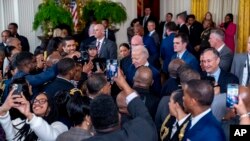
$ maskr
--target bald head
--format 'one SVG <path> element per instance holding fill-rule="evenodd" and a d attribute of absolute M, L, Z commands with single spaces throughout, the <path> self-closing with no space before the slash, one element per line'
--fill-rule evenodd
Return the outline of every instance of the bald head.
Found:
<path fill-rule="evenodd" d="M 149 67 L 143 66 L 142 66 L 138 68 L 135 74 L 134 79 L 133 87 L 139 87 L 148 89 L 152 84 L 153 82 L 153 76 L 152 72 Z"/>
<path fill-rule="evenodd" d="M 94 27 L 94 33 L 96 38 L 100 40 L 101 39 L 104 37 L 104 29 L 105 29 L 103 25 L 101 24 L 96 24 Z"/>
<path fill-rule="evenodd" d="M 118 108 L 119 108 L 119 112 L 121 113 L 128 114 L 127 105 L 126 100 L 126 96 L 124 92 L 122 90 L 117 96 L 116 100 Z"/>
<path fill-rule="evenodd" d="M 132 37 L 131 42 L 132 47 L 135 46 L 139 45 L 143 45 L 143 40 L 141 36 L 137 35 L 136 35 Z"/>
<path fill-rule="evenodd" d="M 9 46 L 13 46 L 17 49 L 21 51 L 22 49 L 21 43 L 19 39 L 14 37 L 9 37 L 6 42 L 7 45 Z"/>

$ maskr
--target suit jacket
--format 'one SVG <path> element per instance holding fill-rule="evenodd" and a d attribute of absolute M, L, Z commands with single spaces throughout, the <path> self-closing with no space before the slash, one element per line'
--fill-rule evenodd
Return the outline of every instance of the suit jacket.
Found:
<path fill-rule="evenodd" d="M 172 92 L 178 89 L 179 89 L 179 84 L 176 78 L 170 77 L 169 77 L 167 81 L 163 84 L 161 92 L 161 96 L 160 94 L 161 97 L 166 96 L 170 96 Z"/>
<path fill-rule="evenodd" d="M 5 51 L 5 47 L 7 47 L 2 43 L 0 43 L 0 50 L 1 50 Z"/>
<path fill-rule="evenodd" d="M 153 66 L 149 63 L 150 65 L 148 66 L 152 72 L 153 76 L 153 79 L 154 81 L 151 87 L 151 89 L 155 96 L 159 96 L 160 95 L 161 87 L 160 72 Z M 133 78 L 135 74 L 136 70 L 135 66 L 132 64 L 131 64 L 128 70 L 129 70 L 127 74 L 125 74 L 126 76 L 127 81 L 130 86 L 132 87 L 133 85 Z"/>
<path fill-rule="evenodd" d="M 160 51 L 161 57 L 163 61 L 163 66 L 162 68 L 163 72 L 168 73 L 168 66 L 171 60 L 171 58 L 174 54 L 173 39 L 174 41 L 175 33 L 171 33 L 169 36 L 162 40 L 161 47 L 160 46 Z"/>
<path fill-rule="evenodd" d="M 215 95 L 212 103 L 211 108 L 213 114 L 218 121 L 221 121 L 223 117 L 224 117 L 227 112 L 226 101 L 226 93 L 222 93 L 222 94 Z"/>
<path fill-rule="evenodd" d="M 197 60 L 190 52 L 186 50 L 182 56 L 182 58 L 180 59 L 184 60 L 185 63 L 189 65 L 194 69 L 199 72 L 200 70 L 199 64 Z M 172 60 L 177 58 L 177 53 L 175 53 L 172 57 L 171 61 Z"/>
<path fill-rule="evenodd" d="M 187 131 L 185 132 L 184 139 L 185 141 L 188 139 L 192 141 L 225 141 L 225 135 L 222 129 L 221 125 L 216 119 L 213 115 L 211 111 L 208 113 L 203 117 L 191 128 Z"/>
<path fill-rule="evenodd" d="M 158 138 L 157 135 L 156 129 L 153 121 L 144 103 L 138 97 L 134 99 L 128 104 L 128 110 L 131 115 L 133 119 L 125 123 L 124 123 L 122 128 L 116 131 L 108 133 L 100 133 L 98 132 L 96 136 L 95 136 L 85 140 L 88 141 L 157 141 Z"/>
<path fill-rule="evenodd" d="M 30 48 L 29 44 L 28 39 L 24 36 L 17 34 L 16 37 L 17 38 L 21 41 L 22 51 L 28 51 L 29 53 L 30 49 Z"/>
<path fill-rule="evenodd" d="M 200 39 L 201 35 L 202 31 L 203 31 L 203 27 L 201 23 L 196 21 L 190 26 L 189 32 L 190 31 L 189 37 L 190 45 L 191 43 L 192 47 L 196 47 L 195 46 L 200 44 L 201 42 L 201 37 Z"/>
<path fill-rule="evenodd" d="M 242 53 L 244 54 L 235 54 L 234 57 L 231 68 L 231 73 L 235 75 L 239 78 L 239 83 L 242 84 L 243 74 L 243 70 L 246 64 L 247 58 L 248 57 L 247 53 Z"/>
<path fill-rule="evenodd" d="M 235 25 L 232 21 L 231 24 L 230 22 L 226 30 L 225 31 L 225 43 L 229 48 L 232 52 L 235 52 L 235 37 L 234 39 L 236 32 L 236 23 Z"/>
<path fill-rule="evenodd" d="M 165 120 L 163 124 L 162 125 L 162 129 L 160 135 L 161 135 L 161 139 L 163 139 L 163 141 L 178 141 L 183 140 L 179 138 L 179 135 L 181 130 L 185 131 L 189 130 L 187 128 L 187 126 L 184 127 L 184 125 L 186 125 L 189 123 L 191 118 L 191 116 L 189 115 L 182 124 L 177 126 L 176 128 L 177 128 L 176 132 L 173 135 L 171 139 L 172 130 L 174 126 L 174 125 L 176 122 L 176 118 L 173 116 L 168 115 Z M 164 129 L 163 127 L 167 128 L 169 130 Z"/>
<path fill-rule="evenodd" d="M 156 45 L 153 38 L 149 36 L 145 35 L 144 37 L 143 35 L 143 42 L 148 51 L 149 55 L 148 62 L 149 60 L 149 63 L 155 67 L 157 67 L 158 59 L 159 61 L 159 56 Z"/>
<path fill-rule="evenodd" d="M 161 42 L 163 39 L 163 32 L 166 38 L 166 36 L 167 36 L 165 32 L 167 31 L 163 31 L 166 24 L 166 21 L 161 21 L 163 22 L 160 22 L 158 31 L 160 40 Z"/>
<path fill-rule="evenodd" d="M 218 82 L 218 83 L 220 86 L 220 93 L 226 93 L 227 91 L 227 84 L 232 83 L 234 83 L 239 84 L 239 80 L 234 74 L 227 72 L 222 69 L 221 70 L 221 71 L 219 75 Z M 202 79 L 206 77 L 207 75 L 207 73 L 202 73 Z"/>
<path fill-rule="evenodd" d="M 100 54 L 98 56 L 99 58 L 112 59 L 117 59 L 117 48 L 116 44 L 112 41 L 108 39 L 105 38 L 101 46 Z M 92 44 L 96 45 L 96 41 L 95 40 Z"/>
<path fill-rule="evenodd" d="M 141 99 L 145 104 L 153 120 L 155 119 L 155 116 L 159 101 L 158 97 L 157 97 L 148 89 L 141 88 L 135 87 L 132 88 L 136 91 L 137 91 L 137 92 L 140 96 Z"/>
<path fill-rule="evenodd" d="M 178 25 L 178 33 L 184 33 L 188 36 L 189 35 L 189 31 L 187 25 L 185 24 L 181 25 L 183 26 Z"/>
<path fill-rule="evenodd" d="M 109 37 L 105 37 L 114 42 L 116 42 L 116 39 L 114 31 L 110 29 L 108 29 L 108 36 Z M 106 32 L 105 35 L 106 36 Z M 106 31 L 106 30 L 105 29 L 105 31 Z"/>
<path fill-rule="evenodd" d="M 233 58 L 233 55 L 230 49 L 225 45 L 221 50 L 219 53 L 220 55 L 220 65 L 219 63 L 220 68 L 228 72 L 230 71 L 231 66 Z"/>
<path fill-rule="evenodd" d="M 63 90 L 69 91 L 70 90 L 74 88 L 74 85 L 70 82 L 61 78 L 56 78 L 55 80 L 50 83 L 49 83 L 45 86 L 45 90 L 46 94 L 47 94 L 52 97 L 54 97 L 56 93 L 57 92 Z"/>
<path fill-rule="evenodd" d="M 160 41 L 158 33 L 156 31 L 152 33 L 150 37 L 152 37 L 154 40 L 155 44 L 157 48 L 158 51 L 159 49 L 159 47 Z"/>
<path fill-rule="evenodd" d="M 156 29 L 158 29 L 158 25 L 159 23 L 157 19 L 152 15 L 150 15 L 147 19 L 145 23 L 144 28 L 145 35 L 148 34 L 149 31 L 148 31 L 147 27 L 148 21 L 154 21 L 156 26 Z M 146 16 L 142 16 L 140 19 L 140 24 L 143 25 L 144 17 Z"/>
<path fill-rule="evenodd" d="M 170 96 L 163 96 L 160 101 L 158 105 L 157 110 L 155 117 L 155 123 L 158 133 L 160 133 L 160 131 L 162 124 L 169 113 L 169 107 L 168 103 L 170 100 Z"/>

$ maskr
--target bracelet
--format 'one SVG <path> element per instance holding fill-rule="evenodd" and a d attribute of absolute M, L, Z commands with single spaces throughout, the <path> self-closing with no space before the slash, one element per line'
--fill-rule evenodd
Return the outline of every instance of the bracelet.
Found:
<path fill-rule="evenodd" d="M 240 119 L 247 117 L 249 117 L 250 113 L 244 113 L 246 114 L 242 114 L 240 117 Z"/>

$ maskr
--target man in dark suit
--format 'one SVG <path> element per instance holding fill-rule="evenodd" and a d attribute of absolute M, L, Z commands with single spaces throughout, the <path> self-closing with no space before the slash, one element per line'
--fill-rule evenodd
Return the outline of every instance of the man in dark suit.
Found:
<path fill-rule="evenodd" d="M 147 27 L 149 32 L 148 35 L 149 36 L 153 38 L 158 51 L 161 49 L 159 49 L 160 41 L 159 36 L 157 32 L 156 31 L 156 27 L 155 22 L 151 20 L 152 21 L 148 21 Z"/>
<path fill-rule="evenodd" d="M 8 30 L 4 30 L 3 32 L 2 30 L 1 36 L 2 42 L 0 44 L 0 50 L 3 50 L 4 52 L 6 45 L 7 47 L 7 39 L 11 36 L 11 32 Z"/>
<path fill-rule="evenodd" d="M 189 35 L 189 31 L 187 26 L 186 23 L 186 14 L 187 16 L 186 12 L 181 12 L 183 13 L 179 13 L 177 16 L 178 31 L 178 33 L 186 33 L 184 34 Z"/>
<path fill-rule="evenodd" d="M 172 21 L 173 14 L 171 13 L 167 13 L 165 16 L 165 21 L 160 22 L 159 27 L 158 34 L 159 32 L 160 42 L 165 38 L 167 37 L 166 32 L 166 25 L 167 23 Z"/>
<path fill-rule="evenodd" d="M 219 67 L 220 61 L 220 55 L 218 51 L 216 49 L 212 48 L 205 49 L 202 55 L 203 56 L 202 61 L 205 71 L 206 72 L 202 74 L 203 76 L 201 77 L 205 78 L 207 76 L 211 76 L 215 78 L 215 82 L 220 86 L 220 93 L 226 93 L 227 91 L 227 84 L 232 83 L 240 84 L 239 83 L 239 81 L 237 77 L 233 74 L 225 71 Z"/>
<path fill-rule="evenodd" d="M 189 42 L 188 37 L 185 33 L 178 33 L 175 37 L 173 43 L 174 41 L 174 50 L 176 53 L 172 56 L 171 60 L 178 58 L 184 60 L 185 63 L 189 65 L 194 69 L 197 71 L 200 71 L 200 69 L 197 59 L 186 49 Z"/>
<path fill-rule="evenodd" d="M 224 32 L 220 29 L 215 29 L 211 30 L 209 42 L 211 47 L 216 49 L 219 53 L 220 55 L 220 65 L 219 65 L 221 69 L 223 69 L 225 71 L 229 72 L 231 67 L 231 65 L 233 58 L 233 54 L 229 48 L 225 45 L 224 40 L 224 36 L 225 38 Z"/>
<path fill-rule="evenodd" d="M 158 24 L 159 24 L 157 19 L 151 14 L 151 8 L 149 7 L 145 7 L 144 14 L 145 15 L 140 18 L 140 26 L 141 24 L 144 28 L 145 35 L 146 34 L 150 33 L 149 32 L 147 28 L 148 22 L 149 21 L 154 21 L 156 25 L 156 30 L 158 28 Z"/>
<path fill-rule="evenodd" d="M 191 80 L 184 84 L 183 87 L 184 92 L 183 101 L 185 109 L 187 112 L 191 113 L 191 120 L 187 126 L 184 133 L 181 134 L 185 136 L 184 137 L 183 140 L 202 141 L 225 141 L 225 135 L 221 127 L 221 125 L 213 115 L 211 110 L 211 106 L 214 96 L 214 92 L 213 87 L 208 81 L 204 80 Z"/>
<path fill-rule="evenodd" d="M 235 53 L 231 68 L 231 73 L 232 73 L 238 77 L 239 79 L 240 84 L 244 86 L 246 86 L 250 83 L 249 78 L 250 80 L 250 73 L 249 75 L 250 69 L 249 61 L 250 59 L 250 36 L 248 39 L 247 50 L 247 52 L 246 53 L 236 54 Z"/>
<path fill-rule="evenodd" d="M 146 48 L 142 45 L 137 45 L 139 46 L 133 46 L 132 49 L 132 63 L 129 68 L 127 72 L 126 77 L 127 81 L 130 85 L 131 87 L 133 84 L 133 78 L 138 67 L 139 68 L 141 66 L 146 66 L 150 68 L 153 74 L 153 83 L 151 87 L 152 92 L 157 96 L 159 96 L 161 89 L 160 73 L 155 67 L 151 65 L 148 61 L 149 54 Z"/>
<path fill-rule="evenodd" d="M 155 115 L 157 108 L 159 100 L 152 92 L 150 89 L 151 86 L 153 82 L 153 76 L 152 72 L 149 67 L 144 66 L 140 66 L 136 71 L 135 75 L 133 79 L 133 89 L 135 89 L 138 93 L 139 94 L 141 99 L 145 104 L 148 109 L 149 112 L 153 120 L 155 117 Z"/>
<path fill-rule="evenodd" d="M 92 101 L 90 105 L 90 116 L 94 127 L 97 134 L 85 141 L 111 141 L 109 140 L 118 141 L 137 141 L 141 140 L 146 141 L 157 141 L 157 134 L 155 126 L 153 121 L 144 103 L 140 99 L 135 91 L 127 84 L 125 79 L 122 75 L 120 71 L 118 71 L 118 77 L 114 79 L 116 83 L 121 89 L 126 97 L 126 101 L 128 110 L 133 120 L 128 121 L 123 124 L 122 128 L 118 125 L 120 125 L 119 117 L 118 113 L 119 113 L 115 103 L 114 102 L 112 97 L 107 95 L 102 95 L 98 96 L 94 99 Z"/>
<path fill-rule="evenodd" d="M 70 81 L 74 79 L 75 72 L 76 68 L 76 65 L 73 59 L 69 58 L 62 58 L 57 64 L 58 74 L 56 79 L 50 83 L 48 83 L 45 87 L 45 91 L 49 96 L 54 97 L 57 92 L 63 90 L 69 91 L 70 90 L 74 88 L 74 86 Z"/>
<path fill-rule="evenodd" d="M 105 31 L 104 29 L 105 35 L 104 33 L 105 37 L 106 38 L 114 42 L 116 42 L 116 39 L 115 34 L 113 30 L 109 29 L 109 20 L 107 19 L 103 19 L 102 22 L 103 27 L 104 25 Z"/>
<path fill-rule="evenodd" d="M 191 54 L 192 52 L 194 56 L 195 55 L 196 58 L 199 59 L 199 53 L 195 51 L 194 47 L 195 48 L 198 44 L 199 46 L 201 42 L 201 34 L 203 30 L 203 26 L 200 22 L 196 21 L 195 17 L 192 13 L 190 16 L 189 14 L 187 18 L 188 22 L 189 26 L 190 24 L 189 31 L 189 38 L 190 44 L 192 48 L 193 53 L 192 51 Z"/>
<path fill-rule="evenodd" d="M 19 26 L 15 23 L 11 23 L 8 25 L 8 29 L 11 33 L 11 37 L 12 36 L 17 38 L 21 41 L 22 51 L 30 51 L 30 48 L 28 40 L 25 36 L 20 35 L 17 33 L 18 27 Z"/>
<path fill-rule="evenodd" d="M 92 44 L 95 44 L 98 50 L 98 56 L 99 58 L 112 59 L 117 59 L 117 48 L 116 44 L 112 41 L 106 38 L 105 39 L 104 30 L 104 26 L 101 24 L 96 24 L 94 28 L 96 41 L 92 42 Z"/>
<path fill-rule="evenodd" d="M 176 24 L 174 22 L 170 22 L 166 24 L 166 31 L 167 37 L 163 39 L 161 45 L 160 49 L 161 59 L 163 60 L 163 64 L 162 68 L 163 72 L 167 74 L 168 72 L 168 66 L 171 60 L 171 58 L 174 54 L 174 45 L 173 41 L 176 34 L 177 28 Z"/>

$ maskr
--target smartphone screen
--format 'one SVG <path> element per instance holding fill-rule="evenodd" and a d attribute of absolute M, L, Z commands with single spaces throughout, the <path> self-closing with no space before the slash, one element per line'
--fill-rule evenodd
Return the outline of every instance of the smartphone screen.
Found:
<path fill-rule="evenodd" d="M 233 107 L 234 104 L 238 104 L 238 97 L 239 85 L 237 84 L 228 84 L 227 87 L 227 91 L 226 102 L 226 106 L 230 108 L 234 108 Z"/>
<path fill-rule="evenodd" d="M 116 77 L 118 73 L 118 60 L 116 59 L 108 59 L 106 62 L 106 73 L 107 79 L 110 83 L 111 81 L 111 85 L 114 81 L 114 77 Z"/>
<path fill-rule="evenodd" d="M 20 84 L 13 84 L 12 89 L 14 89 L 13 95 L 17 95 L 21 94 L 22 90 L 22 85 Z"/>

